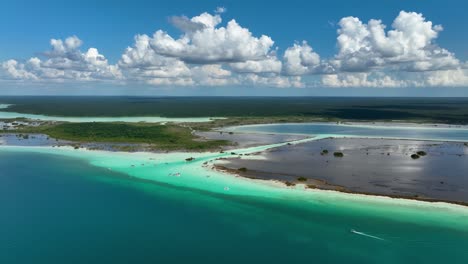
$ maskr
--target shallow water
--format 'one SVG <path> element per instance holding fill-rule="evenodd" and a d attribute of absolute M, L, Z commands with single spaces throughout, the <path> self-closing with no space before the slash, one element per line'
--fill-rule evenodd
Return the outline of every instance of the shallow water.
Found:
<path fill-rule="evenodd" d="M 278 124 L 256 125 L 233 127 L 228 130 L 232 131 L 243 132 L 266 133 L 293 134 L 316 135 L 323 135 L 347 137 L 363 137 L 386 138 L 425 140 L 456 141 L 468 141 L 468 128 L 429 127 L 425 126 L 394 126 L 390 124 L 386 125 L 344 125 L 325 123 L 298 123 L 296 124 Z"/>
<path fill-rule="evenodd" d="M 313 141 L 294 146 L 284 146 L 266 151 L 258 155 L 218 161 L 218 164 L 230 169 L 247 168 L 246 176 L 262 179 L 273 179 L 292 182 L 298 182 L 299 177 L 310 179 L 305 183 L 331 189 L 338 189 L 342 187 L 351 192 L 369 193 L 414 198 L 414 197 L 468 203 L 468 147 L 458 142 L 446 142 L 364 138 L 334 138 Z M 418 151 L 423 151 L 428 153 L 416 160 L 409 157 Z M 332 155 L 336 150 L 343 153 L 345 157 L 337 158 Z M 328 150 L 329 154 L 323 154 L 322 150 Z M 235 133 L 239 135 L 244 133 Z"/>
<path fill-rule="evenodd" d="M 285 142 L 297 140 L 307 138 L 307 136 L 298 135 L 276 134 L 247 133 L 238 133 L 232 134 L 228 133 L 224 133 L 221 131 L 210 131 L 206 132 L 202 131 L 200 132 L 196 132 L 196 135 L 211 140 L 227 140 L 233 143 L 231 146 L 225 146 L 224 149 L 230 149 L 251 147 L 256 146 L 267 145 L 281 142 Z"/>
<path fill-rule="evenodd" d="M 27 118 L 27 119 L 47 121 L 79 122 L 148 122 L 152 123 L 165 122 L 209 122 L 215 119 L 220 119 L 215 117 L 203 117 L 181 118 L 172 118 L 152 116 L 130 117 L 75 117 L 53 116 L 21 113 L 0 111 L 0 119 Z M 0 104 L 0 109 L 4 109 L 10 106 L 9 104 Z"/>

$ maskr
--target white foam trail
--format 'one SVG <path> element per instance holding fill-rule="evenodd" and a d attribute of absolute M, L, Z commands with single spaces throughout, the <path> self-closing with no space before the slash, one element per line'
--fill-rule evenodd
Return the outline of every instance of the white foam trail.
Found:
<path fill-rule="evenodd" d="M 351 231 L 352 233 L 360 235 L 371 238 L 383 241 L 385 241 L 385 239 L 375 236 L 367 234 L 363 232 L 355 231 L 357 230 L 352 229 Z"/>

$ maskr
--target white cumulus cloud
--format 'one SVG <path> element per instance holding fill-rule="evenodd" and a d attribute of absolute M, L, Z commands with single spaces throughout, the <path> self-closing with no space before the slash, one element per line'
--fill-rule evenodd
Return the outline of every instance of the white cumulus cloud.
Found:
<path fill-rule="evenodd" d="M 44 52 L 45 59 L 41 59 L 37 57 L 33 57 L 23 63 L 16 60 L 9 60 L 1 64 L 6 74 L 6 78 L 22 80 L 55 80 L 59 81 L 68 80 L 83 81 L 112 79 L 113 80 L 122 78 L 119 67 L 115 65 L 109 65 L 107 59 L 94 48 L 90 48 L 85 52 L 80 51 L 82 41 L 75 36 L 65 38 L 65 41 L 54 39 L 50 41 L 52 47 L 50 51 Z"/>
<path fill-rule="evenodd" d="M 339 51 L 332 63 L 339 71 L 358 72 L 365 72 L 373 69 L 390 68 L 393 70 L 408 71 L 417 71 L 444 70 L 458 68 L 460 64 L 459 60 L 455 58 L 454 54 L 438 46 L 435 41 L 439 33 L 443 28 L 439 25 L 435 25 L 430 21 L 426 21 L 422 14 L 410 12 L 401 11 L 394 21 L 391 30 L 386 31 L 386 27 L 381 20 L 372 19 L 366 24 L 356 17 L 346 17 L 341 19 L 339 23 L 338 36 L 337 40 Z"/>
<path fill-rule="evenodd" d="M 170 22 L 182 31 L 183 35 L 176 40 L 162 30 L 157 30 L 152 37 L 145 35 L 136 35 L 134 44 L 126 49 L 119 62 L 120 67 L 128 78 L 156 85 L 187 84 L 210 86 L 237 85 L 247 82 L 254 83 L 252 79 L 241 75 L 264 75 L 259 80 L 277 76 L 281 73 L 282 63 L 277 57 L 275 52 L 271 49 L 273 42 L 269 37 L 263 36 L 259 38 L 253 36 L 248 29 L 242 27 L 232 20 L 224 27 L 218 27 L 222 20 L 220 16 L 221 11 L 214 15 L 206 13 L 190 18 L 183 16 L 170 18 Z M 262 81 L 254 82 L 260 85 L 276 84 L 278 80 L 271 82 Z"/>
<path fill-rule="evenodd" d="M 231 63 L 229 64 L 233 71 L 240 73 L 275 73 L 280 74 L 282 67 L 282 62 L 275 56 L 277 55 L 273 55 L 261 60 L 250 60 L 243 62 Z"/>
<path fill-rule="evenodd" d="M 309 46 L 305 41 L 300 45 L 296 43 L 291 47 L 286 50 L 283 57 L 284 63 L 283 65 L 284 69 L 284 73 L 288 75 L 302 75 L 314 73 L 319 69 L 321 63 L 320 56 L 314 52 L 311 46 Z"/>
<path fill-rule="evenodd" d="M 164 31 L 160 30 L 156 31 L 151 41 L 151 45 L 155 52 L 163 56 L 174 57 L 186 62 L 200 64 L 208 64 L 228 62 L 243 62 L 249 60 L 261 60 L 267 57 L 274 43 L 270 37 L 263 35 L 259 37 L 254 37 L 248 29 L 242 27 L 234 20 L 229 21 L 226 27 L 217 27 L 221 22 L 221 17 L 218 15 L 213 15 L 206 13 L 200 15 L 192 18 L 188 21 L 204 26 L 202 28 L 184 34 L 179 38 L 174 38 Z"/>
<path fill-rule="evenodd" d="M 331 74 L 322 76 L 322 85 L 330 87 L 387 87 L 396 87 L 409 86 L 409 82 L 394 78 L 385 74 L 379 73 L 371 73 L 364 72 L 360 73 L 349 73 Z"/>
<path fill-rule="evenodd" d="M 121 58 L 118 64 L 122 70 L 127 79 L 156 84 L 163 83 L 170 83 L 171 80 L 178 83 L 188 83 L 188 81 L 180 82 L 180 78 L 185 80 L 191 76 L 191 72 L 188 66 L 183 62 L 175 58 L 162 56 L 156 53 L 152 48 L 150 44 L 151 38 L 146 35 L 137 35 L 133 46 L 126 49 Z M 156 79 L 158 81 L 152 81 L 152 79 Z M 162 79 L 167 79 L 164 81 L 160 80 Z"/>

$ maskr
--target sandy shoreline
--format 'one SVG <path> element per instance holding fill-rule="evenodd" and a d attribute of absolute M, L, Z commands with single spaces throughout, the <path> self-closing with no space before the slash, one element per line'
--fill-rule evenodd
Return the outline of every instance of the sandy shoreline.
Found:
<path fill-rule="evenodd" d="M 461 228 L 468 231 L 468 222 L 465 221 L 468 216 L 468 207 L 463 205 L 444 202 L 433 202 L 396 197 L 343 192 L 332 190 L 311 189 L 302 184 L 289 187 L 278 181 L 268 181 L 241 177 L 231 173 L 220 172 L 212 167 L 216 159 L 238 156 L 247 156 L 274 148 L 300 144 L 326 138 L 331 135 L 321 135 L 314 138 L 307 138 L 289 142 L 285 142 L 230 150 L 223 153 L 215 152 L 173 152 L 163 153 L 107 151 L 103 150 L 74 149 L 70 146 L 55 147 L 47 146 L 38 147 L 30 146 L 0 146 L 0 151 L 21 151 L 47 154 L 62 155 L 86 160 L 92 165 L 117 172 L 137 180 L 144 180 L 190 190 L 205 192 L 208 194 L 246 196 L 259 197 L 284 201 L 289 201 L 295 205 L 302 204 L 301 208 L 329 206 L 348 212 L 358 212 L 363 215 L 384 217 L 398 221 L 407 221 L 420 224 L 439 225 L 450 228 Z M 187 158 L 195 158 L 191 161 L 186 161 Z"/>
<path fill-rule="evenodd" d="M 283 146 L 258 153 L 254 156 L 243 156 L 219 159 L 215 164 L 215 168 L 246 177 L 264 180 L 275 180 L 280 181 L 287 185 L 305 184 L 312 188 L 341 191 L 342 192 L 368 194 L 428 201 L 440 201 L 468 205 L 468 179 L 463 172 L 468 170 L 468 147 L 463 143 L 400 139 L 396 140 L 363 138 L 338 137 L 316 140 L 294 146 Z M 409 155 L 424 150 L 426 155 L 417 160 L 412 159 Z M 333 157 L 333 151 L 344 151 L 344 158 Z M 325 149 L 331 152 L 326 154 L 320 153 Z"/>
<path fill-rule="evenodd" d="M 238 176 L 239 177 L 244 177 L 249 179 L 262 181 L 287 188 L 295 187 L 296 186 L 311 190 L 325 191 L 329 191 L 349 194 L 354 195 L 362 195 L 372 197 L 384 197 L 393 199 L 412 200 L 423 202 L 434 203 L 442 203 L 458 205 L 468 207 L 468 202 L 464 202 L 447 200 L 437 199 L 418 197 L 414 197 L 401 195 L 381 194 L 373 192 L 363 192 L 347 190 L 344 186 L 337 186 L 326 183 L 325 184 L 333 189 L 328 188 L 324 188 L 319 185 L 314 185 L 313 188 L 308 186 L 309 184 L 299 182 L 291 183 L 287 181 L 283 181 L 274 179 L 263 179 L 252 176 L 257 172 L 249 172 L 249 174 L 241 172 L 235 169 L 231 169 L 221 165 L 216 165 L 212 167 L 221 172 Z M 322 180 L 311 179 L 317 181 L 315 182 L 319 182 Z"/>
<path fill-rule="evenodd" d="M 163 163 L 175 163 L 180 167 L 180 163 L 185 163 L 184 159 L 188 156 L 194 157 L 195 161 L 190 164 L 197 165 L 194 172 L 199 172 L 211 174 L 215 174 L 229 180 L 228 182 L 234 182 L 251 183 L 256 186 L 262 186 L 272 190 L 276 190 L 281 192 L 294 190 L 293 197 L 299 193 L 308 193 L 333 194 L 333 197 L 345 200 L 352 200 L 358 202 L 383 204 L 394 205 L 407 205 L 421 207 L 426 207 L 455 210 L 460 210 L 468 215 L 468 207 L 458 204 L 443 202 L 433 202 L 387 196 L 362 194 L 358 193 L 349 193 L 332 190 L 311 189 L 302 184 L 298 184 L 292 187 L 288 187 L 278 181 L 267 181 L 242 177 L 238 177 L 231 173 L 221 172 L 211 169 L 204 168 L 202 163 L 209 163 L 220 156 L 215 153 L 189 153 L 176 153 L 176 152 L 160 154 L 161 153 L 136 152 L 132 153 L 124 152 L 112 152 L 100 150 L 92 150 L 82 149 L 76 150 L 67 146 L 54 148 L 50 147 L 10 146 L 0 146 L 0 150 L 13 151 L 25 151 L 68 156 L 90 160 L 92 165 L 108 168 L 108 160 L 112 160 L 113 169 L 123 168 L 128 169 L 133 166 L 153 160 Z M 258 148 L 238 150 L 237 153 L 254 153 L 262 150 Z M 234 192 L 225 192 L 225 190 L 217 190 L 220 192 L 230 194 L 237 194 Z M 276 144 L 270 147 L 276 147 L 283 144 Z M 146 179 L 144 176 L 140 179 Z M 245 192 L 239 193 L 245 195 Z M 101 161 L 106 160 L 106 162 Z M 261 195 L 261 193 L 256 194 Z"/>

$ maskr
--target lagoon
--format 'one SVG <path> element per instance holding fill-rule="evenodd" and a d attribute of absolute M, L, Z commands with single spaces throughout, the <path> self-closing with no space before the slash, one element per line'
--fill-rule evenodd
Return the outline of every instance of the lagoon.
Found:
<path fill-rule="evenodd" d="M 380 138 L 403 139 L 425 140 L 448 141 L 455 141 L 468 142 L 468 127 L 464 126 L 455 126 L 451 127 L 446 125 L 439 127 L 435 125 L 399 124 L 386 123 L 378 125 L 366 123 L 360 124 L 343 124 L 321 123 L 286 123 L 284 124 L 267 124 L 240 126 L 229 128 L 229 131 L 240 132 L 261 133 L 284 134 L 296 134 L 314 136 L 319 135 L 323 136 L 326 135 L 330 137 L 363 137 Z"/>
<path fill-rule="evenodd" d="M 339 263 L 405 263 L 410 262 L 439 263 L 449 258 L 454 264 L 468 261 L 468 253 L 465 246 L 468 238 L 468 211 L 465 207 L 441 203 L 426 203 L 415 201 L 292 188 L 222 174 L 201 167 L 202 163 L 226 154 L 194 154 L 195 162 L 185 163 L 186 153 L 160 154 L 138 153 L 131 154 L 44 147 L 13 147 L 3 146 L 0 151 L 0 179 L 2 216 L 0 226 L 2 233 L 0 259 L 2 263 L 78 263 L 121 263 L 136 262 L 140 263 L 169 262 L 237 263 L 241 262 L 302 263 L 312 259 L 318 262 Z M 256 147 L 239 151 L 245 153 L 262 150 Z M 177 171 L 181 173 L 180 178 L 168 175 Z"/>
<path fill-rule="evenodd" d="M 81 117 L 59 116 L 54 116 L 34 114 L 20 113 L 14 112 L 0 111 L 0 119 L 4 119 L 25 118 L 33 120 L 50 121 L 75 122 L 133 122 L 131 123 L 140 122 L 158 123 L 161 122 L 177 122 L 175 123 L 184 122 L 209 122 L 215 119 L 220 119 L 215 117 L 189 117 L 185 118 L 181 117 L 179 118 L 175 118 L 152 116 L 131 116 L 127 117 L 123 116 L 119 117 Z M 12 105 L 9 104 L 0 104 L 0 109 L 5 109 Z"/>

